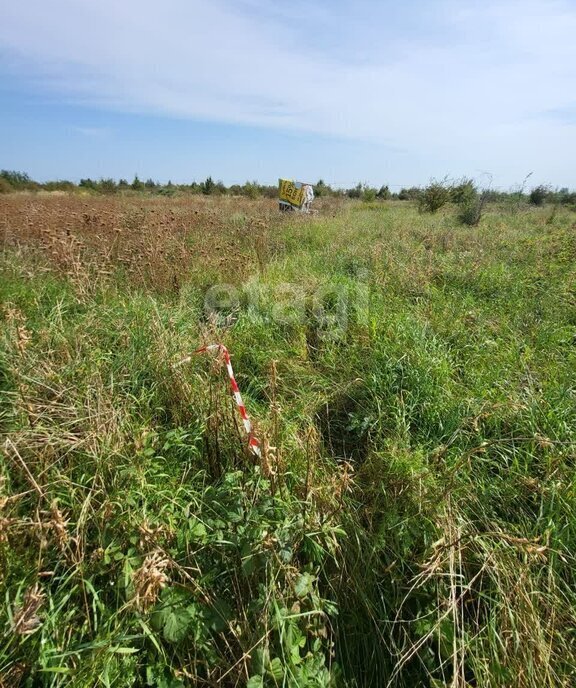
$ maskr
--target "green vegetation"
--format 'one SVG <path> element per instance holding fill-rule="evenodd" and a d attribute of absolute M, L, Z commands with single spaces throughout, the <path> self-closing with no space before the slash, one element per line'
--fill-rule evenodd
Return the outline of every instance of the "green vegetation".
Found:
<path fill-rule="evenodd" d="M 383 185 L 378 189 L 365 183 L 359 183 L 349 189 L 333 188 L 321 179 L 314 186 L 316 198 L 338 198 L 361 199 L 368 203 L 376 201 L 401 200 L 418 200 L 421 211 L 434 213 L 448 203 L 461 206 L 462 224 L 474 225 L 479 223 L 484 201 L 514 204 L 520 206 L 528 203 L 538 206 L 548 203 L 576 208 L 576 193 L 566 188 L 554 190 L 550 187 L 541 185 L 525 194 L 525 185 L 531 175 L 528 175 L 519 189 L 507 191 L 479 190 L 473 179 L 450 180 L 446 178 L 440 181 L 432 180 L 427 187 L 402 188 L 398 193 L 392 193 L 388 185 Z M 216 181 L 210 176 L 201 182 L 175 184 L 170 180 L 164 184 L 149 178 L 143 183 L 136 174 L 131 184 L 125 179 L 115 180 L 110 178 L 95 180 L 83 177 L 77 185 L 72 181 L 64 180 L 49 181 L 42 183 L 34 181 L 28 174 L 14 171 L 0 170 L 0 194 L 14 192 L 63 191 L 70 192 L 77 191 L 94 195 L 121 195 L 129 197 L 134 194 L 150 196 L 198 195 L 213 196 L 241 196 L 254 200 L 260 198 L 277 199 L 278 186 L 261 184 L 254 180 L 227 186 L 221 181 Z"/>
<path fill-rule="evenodd" d="M 541 185 L 541 186 L 536 187 L 530 192 L 529 199 L 530 203 L 537 206 L 543 206 L 550 192 L 550 190 L 546 187 Z"/>
<path fill-rule="evenodd" d="M 421 193 L 418 198 L 420 211 L 434 213 L 451 201 L 451 189 L 446 181 L 432 181 Z"/>
<path fill-rule="evenodd" d="M 59 198 L 29 199 L 21 217 L 4 197 L 6 224 L 1 255 L 0 426 L 0 682 L 8 686 L 190 686 L 309 687 L 428 686 L 552 687 L 574 685 L 576 678 L 576 384 L 576 214 L 567 207 L 520 209 L 492 203 L 484 207 L 481 227 L 462 227 L 449 203 L 432 214 L 418 212 L 417 204 L 375 200 L 342 203 L 328 197 L 319 216 L 279 216 L 273 202 L 206 198 L 201 193 L 190 206 L 162 197 L 117 207 L 108 197 L 56 228 L 46 219 Z M 198 345 L 217 341 L 229 347 L 237 378 L 264 450 L 261 461 L 249 455 L 223 367 L 206 353 L 179 364 Z M 229 297 L 204 306 L 210 287 L 226 282 Z"/>

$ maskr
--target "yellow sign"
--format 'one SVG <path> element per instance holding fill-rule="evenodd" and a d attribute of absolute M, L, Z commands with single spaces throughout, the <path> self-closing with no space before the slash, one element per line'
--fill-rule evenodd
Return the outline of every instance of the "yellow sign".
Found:
<path fill-rule="evenodd" d="M 305 190 L 304 185 L 299 182 L 295 182 L 291 180 L 279 179 L 279 200 L 289 204 L 298 208 L 301 208 L 306 199 Z"/>

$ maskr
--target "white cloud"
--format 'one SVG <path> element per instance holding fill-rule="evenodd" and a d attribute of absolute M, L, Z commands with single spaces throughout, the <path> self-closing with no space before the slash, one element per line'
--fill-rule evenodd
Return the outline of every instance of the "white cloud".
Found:
<path fill-rule="evenodd" d="M 296 1 L 279 7 L 260 0 L 211 0 L 210 4 L 196 0 L 122 0 L 53 0 L 49 3 L 32 0 L 5 5 L 0 30 L 0 47 L 26 63 L 26 71 L 50 91 L 108 108 L 300 130 L 384 143 L 413 153 L 439 155 L 485 169 L 506 158 L 511 176 L 540 165 L 550 175 L 558 169 L 572 169 L 576 143 L 573 118 L 562 119 L 551 113 L 573 112 L 576 81 L 576 6 L 571 0 L 434 2 L 435 18 L 428 14 L 430 5 L 406 5 L 403 15 L 384 3 L 365 0 L 334 3 Z M 294 19 L 285 9 L 294 8 Z"/>

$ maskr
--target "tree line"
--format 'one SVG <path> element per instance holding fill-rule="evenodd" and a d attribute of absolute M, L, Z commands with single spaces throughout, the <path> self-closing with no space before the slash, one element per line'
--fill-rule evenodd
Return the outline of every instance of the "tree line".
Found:
<path fill-rule="evenodd" d="M 567 188 L 555 189 L 549 186 L 539 185 L 526 192 L 523 187 L 517 190 L 499 191 L 488 189 L 479 190 L 473 180 L 464 178 L 456 181 L 432 181 L 425 187 L 414 186 L 401 189 L 397 192 L 392 192 L 387 184 L 376 188 L 361 182 L 348 189 L 334 188 L 321 179 L 313 186 L 316 197 L 344 197 L 371 202 L 382 200 L 397 200 L 416 201 L 423 211 L 434 212 L 447 203 L 451 202 L 465 206 L 480 196 L 483 201 L 493 201 L 517 199 L 527 201 L 533 205 L 538 206 L 548 203 L 576 206 L 576 193 Z M 0 169 L 0 194 L 16 191 L 63 191 L 68 192 L 81 191 L 97 194 L 113 194 L 127 192 L 135 192 L 170 196 L 178 193 L 241 196 L 252 198 L 277 198 L 278 185 L 266 185 L 253 181 L 227 186 L 221 181 L 216 181 L 210 176 L 203 181 L 177 184 L 170 181 L 161 183 L 150 178 L 142 181 L 136 174 L 131 182 L 125 179 L 102 178 L 98 179 L 82 178 L 78 183 L 68 180 L 56 180 L 44 182 L 36 182 L 27 173 Z"/>

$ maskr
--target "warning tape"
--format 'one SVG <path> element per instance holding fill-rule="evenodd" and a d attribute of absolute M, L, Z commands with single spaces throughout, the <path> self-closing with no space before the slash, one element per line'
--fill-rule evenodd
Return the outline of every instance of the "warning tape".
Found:
<path fill-rule="evenodd" d="M 252 424 L 248 415 L 237 383 L 234 374 L 228 349 L 223 344 L 211 344 L 199 348 L 193 352 L 193 355 L 208 352 L 216 351 L 222 354 L 226 367 L 231 386 L 232 392 L 241 417 L 243 422 L 244 428 L 248 436 L 248 445 L 250 449 L 256 456 L 261 457 L 260 443 L 253 433 Z M 193 357 L 189 356 L 179 363 L 188 363 Z"/>

